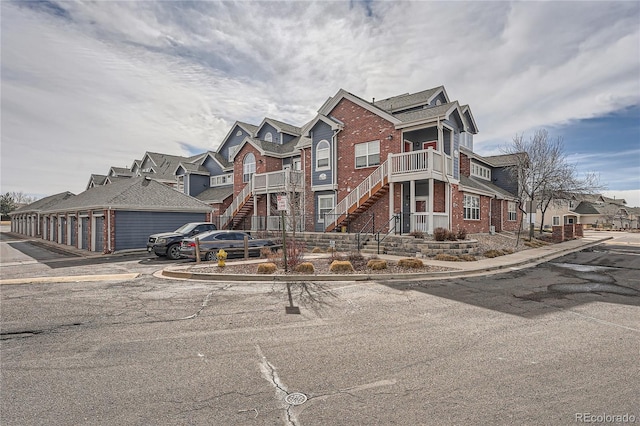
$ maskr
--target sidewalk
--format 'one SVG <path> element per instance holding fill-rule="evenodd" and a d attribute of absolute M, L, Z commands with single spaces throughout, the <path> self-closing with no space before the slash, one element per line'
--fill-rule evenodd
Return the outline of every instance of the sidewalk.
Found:
<path fill-rule="evenodd" d="M 505 272 L 510 269 L 519 269 L 533 266 L 601 243 L 613 237 L 594 234 L 578 239 L 536 248 L 521 251 L 508 255 L 469 262 L 449 262 L 430 259 L 421 259 L 425 265 L 443 267 L 451 269 L 447 271 L 398 274 L 382 274 L 378 273 L 364 274 L 297 275 L 233 274 L 210 274 L 197 272 L 198 266 L 190 265 L 171 266 L 162 270 L 161 276 L 173 278 L 221 281 L 266 281 L 270 282 L 279 281 L 287 282 L 312 281 L 340 281 L 407 280 L 418 279 L 423 280 L 449 278 Z M 404 257 L 382 254 L 379 258 L 395 262 Z M 264 259 L 239 261 L 244 264 L 248 264 L 264 262 Z M 203 265 L 203 269 L 211 265 Z"/>

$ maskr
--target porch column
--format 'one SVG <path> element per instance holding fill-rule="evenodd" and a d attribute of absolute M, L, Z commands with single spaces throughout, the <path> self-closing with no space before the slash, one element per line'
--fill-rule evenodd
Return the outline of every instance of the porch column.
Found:
<path fill-rule="evenodd" d="M 429 178 L 429 193 L 427 211 L 428 209 L 428 226 L 429 234 L 433 234 L 433 229 L 434 196 L 434 180 Z"/>
<path fill-rule="evenodd" d="M 394 214 L 394 184 L 393 182 L 389 182 L 389 213 L 388 218 L 390 221 Z M 397 229 L 397 228 L 394 221 L 394 234 L 396 233 Z"/>
<path fill-rule="evenodd" d="M 257 194 L 254 193 L 253 198 L 253 219 L 251 225 L 251 230 L 255 230 L 256 228 L 256 222 L 258 217 L 257 213 L 258 213 L 257 209 L 258 205 L 258 199 Z"/>
<path fill-rule="evenodd" d="M 446 182 L 445 187 L 445 192 L 444 196 L 445 200 L 445 213 L 447 214 L 448 220 L 448 225 L 451 230 L 452 228 L 452 222 L 450 205 L 451 203 L 451 184 Z"/>
<path fill-rule="evenodd" d="M 410 232 L 414 231 L 415 229 L 415 215 L 416 211 L 415 202 L 415 180 L 411 180 L 410 183 Z"/>

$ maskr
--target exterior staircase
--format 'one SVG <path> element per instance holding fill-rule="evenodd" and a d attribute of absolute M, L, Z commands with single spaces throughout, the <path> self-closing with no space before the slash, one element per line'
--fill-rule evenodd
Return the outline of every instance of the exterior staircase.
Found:
<path fill-rule="evenodd" d="M 389 191 L 389 185 L 388 160 L 381 164 L 378 168 L 362 181 L 359 185 L 337 204 L 335 208 L 326 214 L 327 221 L 325 230 L 329 232 L 347 225 L 358 217 Z"/>

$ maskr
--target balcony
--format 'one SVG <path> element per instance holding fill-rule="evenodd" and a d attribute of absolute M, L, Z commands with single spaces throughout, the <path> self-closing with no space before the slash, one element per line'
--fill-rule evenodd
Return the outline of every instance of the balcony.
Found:
<path fill-rule="evenodd" d="M 411 180 L 427 179 L 432 178 L 440 180 L 444 180 L 445 176 L 453 178 L 453 161 L 452 157 L 443 153 L 436 151 L 432 148 L 427 149 L 396 154 L 389 154 L 388 159 L 390 166 L 389 182 L 401 182 Z"/>
<path fill-rule="evenodd" d="M 253 175 L 253 192 L 256 194 L 263 194 L 279 192 L 302 192 L 304 188 L 303 172 L 286 169 L 273 172 L 258 174 Z"/>

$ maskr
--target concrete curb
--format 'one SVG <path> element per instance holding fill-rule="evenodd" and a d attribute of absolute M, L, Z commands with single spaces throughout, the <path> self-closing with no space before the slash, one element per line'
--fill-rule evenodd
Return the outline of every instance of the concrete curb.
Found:
<path fill-rule="evenodd" d="M 81 282 L 102 281 L 125 279 L 135 279 L 141 275 L 138 273 L 125 273 L 121 274 L 86 275 L 70 276 L 60 276 L 21 278 L 0 280 L 0 285 L 32 284 L 37 283 L 49 283 L 53 282 L 58 283 Z"/>
<path fill-rule="evenodd" d="M 238 281 L 261 282 L 286 282 L 309 281 L 390 281 L 405 280 L 451 278 L 497 272 L 508 272 L 509 268 L 531 267 L 543 262 L 594 246 L 613 238 L 606 237 L 600 239 L 569 247 L 562 247 L 556 250 L 558 244 L 554 245 L 549 252 L 536 255 L 520 260 L 510 262 L 508 257 L 513 255 L 502 256 L 500 264 L 469 269 L 460 269 L 452 271 L 440 271 L 421 273 L 391 274 L 347 274 L 315 275 L 277 275 L 255 274 L 210 274 L 186 271 L 191 266 L 174 266 L 163 269 L 161 275 L 168 278 L 172 278 L 211 281 Z"/>

